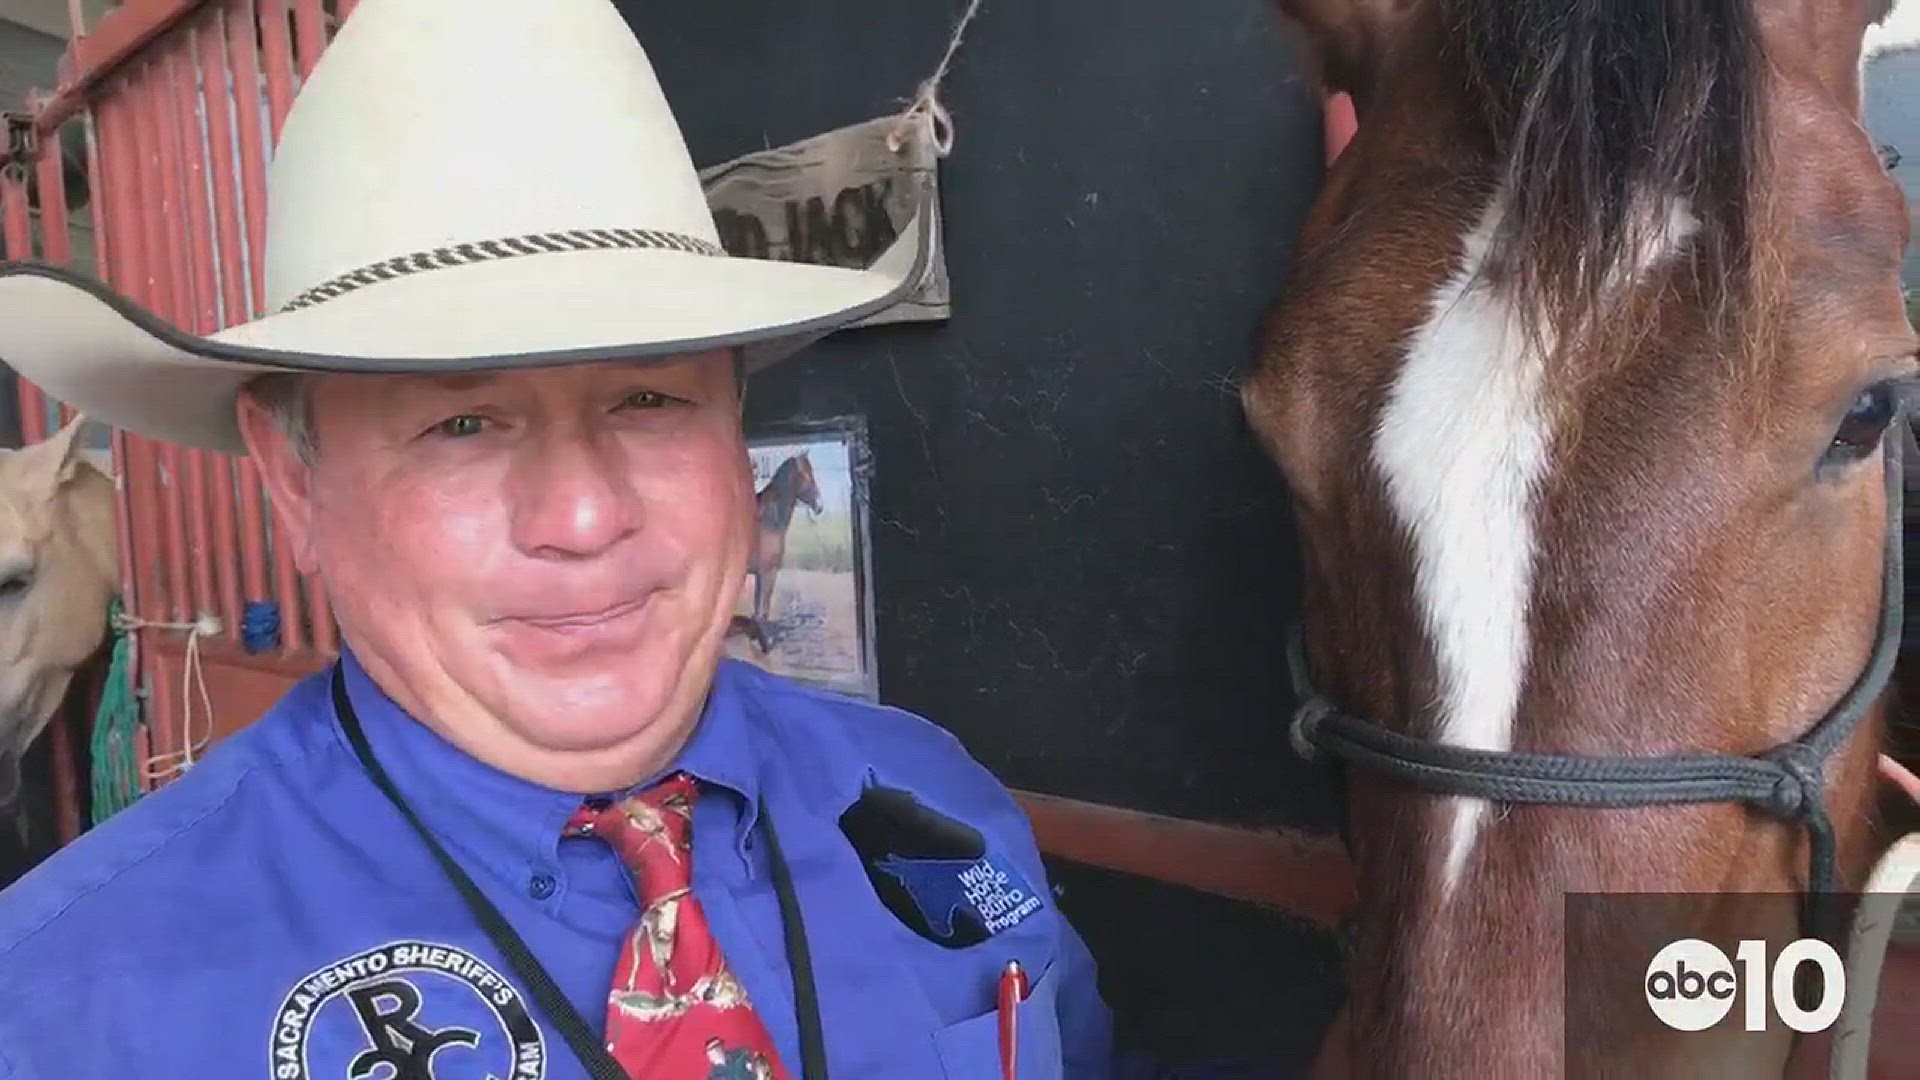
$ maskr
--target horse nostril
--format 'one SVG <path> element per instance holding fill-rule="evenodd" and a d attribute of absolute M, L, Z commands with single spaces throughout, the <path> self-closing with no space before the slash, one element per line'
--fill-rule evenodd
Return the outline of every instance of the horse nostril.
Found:
<path fill-rule="evenodd" d="M 0 600 L 13 598 L 23 594 L 30 589 L 32 582 L 32 574 L 24 573 L 18 573 L 0 580 Z"/>

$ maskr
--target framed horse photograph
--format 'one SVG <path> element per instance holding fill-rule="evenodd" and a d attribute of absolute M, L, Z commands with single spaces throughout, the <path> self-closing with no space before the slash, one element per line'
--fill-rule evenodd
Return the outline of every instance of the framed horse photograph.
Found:
<path fill-rule="evenodd" d="M 857 415 L 756 426 L 748 434 L 756 490 L 757 524 L 746 577 L 727 641 L 729 656 L 828 690 L 877 701 L 868 486 L 871 459 L 865 420 Z"/>

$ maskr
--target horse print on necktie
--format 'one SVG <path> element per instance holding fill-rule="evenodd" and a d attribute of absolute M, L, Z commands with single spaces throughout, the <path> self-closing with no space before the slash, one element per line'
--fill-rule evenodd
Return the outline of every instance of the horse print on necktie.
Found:
<path fill-rule="evenodd" d="M 567 824 L 567 836 L 599 836 L 621 859 L 633 875 L 641 911 L 617 965 L 608 998 L 606 1039 L 609 1051 L 632 1077 L 703 1078 L 707 1080 L 789 1080 L 767 1029 L 752 1008 L 744 988 L 729 969 L 691 887 L 691 823 L 698 785 L 694 778 L 678 772 L 646 791 L 614 804 L 581 806 Z"/>

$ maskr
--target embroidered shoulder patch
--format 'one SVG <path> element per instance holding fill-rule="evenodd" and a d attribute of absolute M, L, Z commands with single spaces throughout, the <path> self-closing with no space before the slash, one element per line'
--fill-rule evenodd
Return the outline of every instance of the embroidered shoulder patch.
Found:
<path fill-rule="evenodd" d="M 883 905 L 913 932 L 946 948 L 967 948 L 1020 924 L 1045 906 L 1044 896 L 1029 883 L 1010 856 L 991 849 L 979 831 L 925 805 L 910 791 L 882 786 L 871 779 L 861 797 L 840 816 L 840 827 L 860 856 L 870 882 Z"/>
<path fill-rule="evenodd" d="M 389 1077 L 393 1080 L 441 1080 L 448 1077 L 485 1075 L 503 1080 L 539 1080 L 546 1075 L 546 1048 L 543 1036 L 516 988 L 486 963 L 460 947 L 442 943 L 410 940 L 391 942 L 314 969 L 293 987 L 277 1012 L 269 1051 L 275 1080 L 317 1080 L 322 1077 Z"/>

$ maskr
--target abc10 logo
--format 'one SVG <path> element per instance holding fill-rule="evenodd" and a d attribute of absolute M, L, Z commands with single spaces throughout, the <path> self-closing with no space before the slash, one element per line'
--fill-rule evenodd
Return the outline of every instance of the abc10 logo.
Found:
<path fill-rule="evenodd" d="M 1740 940 L 1734 958 L 1710 942 L 1689 938 L 1671 942 L 1656 953 L 1646 969 L 1644 984 L 1647 1002 L 1657 1018 L 1670 1029 L 1699 1032 L 1719 1024 L 1741 998 L 1745 1031 L 1766 1031 L 1768 1007 L 1791 1030 L 1808 1034 L 1824 1031 L 1838 1019 L 1846 996 L 1846 972 L 1838 952 L 1822 940 L 1803 938 L 1788 943 L 1769 961 L 1765 940 Z M 1799 970 L 1809 963 L 1819 969 L 1818 988 L 1810 1008 L 1802 1008 L 1793 991 Z"/>

